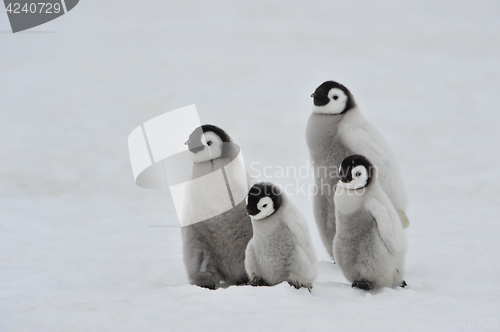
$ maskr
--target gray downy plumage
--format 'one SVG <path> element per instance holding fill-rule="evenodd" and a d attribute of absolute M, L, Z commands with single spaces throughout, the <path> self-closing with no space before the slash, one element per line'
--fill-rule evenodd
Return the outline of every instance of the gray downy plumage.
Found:
<path fill-rule="evenodd" d="M 335 187 L 339 178 L 334 172 L 340 165 L 342 160 L 353 153 L 344 143 L 341 138 L 337 133 L 336 129 L 339 123 L 343 118 L 344 114 L 334 115 L 312 113 L 307 124 L 306 136 L 307 144 L 309 148 L 314 173 L 315 183 L 320 193 L 313 196 L 313 207 L 315 220 L 323 243 L 329 255 L 333 258 L 333 251 L 332 244 L 336 233 L 335 222 L 335 213 L 334 198 Z"/>
<path fill-rule="evenodd" d="M 246 247 L 253 234 L 251 219 L 246 213 L 246 202 L 243 200 L 231 209 L 212 218 L 180 228 L 183 242 L 183 256 L 186 269 L 191 284 L 212 289 L 218 288 L 222 282 L 228 285 L 246 284 L 248 280 L 244 264 Z M 206 174 L 218 169 L 227 164 L 229 160 L 233 160 L 239 151 L 224 131 L 221 136 L 227 136 L 221 156 L 215 159 L 194 163 L 193 168 L 193 177 L 197 177 L 201 174 Z M 223 130 L 212 125 L 211 129 Z M 247 175 L 247 182 L 251 179 Z"/>
<path fill-rule="evenodd" d="M 311 290 L 316 273 L 316 258 L 307 227 L 307 223 L 302 215 L 283 193 L 277 190 L 275 186 L 269 183 L 260 183 L 253 186 L 249 194 L 247 209 L 252 218 L 253 236 L 248 245 L 246 251 L 245 266 L 250 279 L 250 285 L 257 286 L 271 286 L 286 281 L 296 288 L 304 287 Z M 272 196 L 272 200 L 264 201 L 264 207 L 258 207 L 257 203 L 262 204 L 261 198 L 267 198 Z M 263 192 L 271 187 L 274 194 L 268 195 Z M 252 192 L 260 195 L 252 202 Z M 254 191 L 264 187 L 268 188 L 261 191 Z"/>
<path fill-rule="evenodd" d="M 181 228 L 183 247 L 184 262 L 189 279 L 192 284 L 212 289 L 218 288 L 221 282 L 238 285 L 247 283 L 248 279 L 244 266 L 245 256 L 245 251 L 247 244 L 252 237 L 253 232 L 250 219 L 246 214 L 246 205 L 244 200 L 234 208 L 216 217 L 191 225 Z"/>
<path fill-rule="evenodd" d="M 364 282 L 368 284 L 368 289 L 383 287 L 395 287 L 405 285 L 403 278 L 403 257 L 394 257 L 386 248 L 380 236 L 376 221 L 367 209 L 361 209 L 349 215 L 338 215 L 337 226 L 338 232 L 334 241 L 334 250 L 336 262 L 339 266 L 347 280 L 351 282 Z"/>
<path fill-rule="evenodd" d="M 332 246 L 336 231 L 334 194 L 338 176 L 337 170 L 344 158 L 354 154 L 363 154 L 373 161 L 376 167 L 380 169 L 380 182 L 382 187 L 394 204 L 402 224 L 408 227 L 409 223 L 404 211 L 405 201 L 405 195 L 395 158 L 390 147 L 380 134 L 362 115 L 352 95 L 347 88 L 337 82 L 327 81 L 318 87 L 313 95 L 314 99 L 313 112 L 310 116 L 306 131 L 306 139 L 312 162 L 317 192 L 313 197 L 314 216 L 324 245 L 331 258 L 335 260 Z"/>
<path fill-rule="evenodd" d="M 337 204 L 336 215 L 336 227 L 337 231 L 333 244 L 333 248 L 336 262 L 346 278 L 355 287 L 366 290 L 383 287 L 407 286 L 403 279 L 406 246 L 404 233 L 401 223 L 392 203 L 380 187 L 375 170 L 370 162 L 363 156 L 355 155 L 346 159 L 342 164 L 342 169 L 360 175 L 356 178 L 350 174 L 342 175 L 334 198 Z M 359 160 L 368 166 L 370 177 L 364 179 L 361 171 L 347 168 L 346 164 L 351 163 L 359 165 Z M 355 189 L 348 189 L 344 186 L 357 182 L 361 185 Z"/>
<path fill-rule="evenodd" d="M 288 280 L 294 260 L 295 250 L 295 243 L 292 232 L 279 220 L 281 213 L 271 216 L 265 221 L 254 221 L 257 223 L 262 223 L 266 222 L 273 229 L 269 229 L 270 234 L 262 234 L 254 233 L 252 244 L 248 249 L 248 260 L 254 260 L 256 268 L 251 277 L 258 277 L 264 280 L 267 285 L 271 286 Z"/>

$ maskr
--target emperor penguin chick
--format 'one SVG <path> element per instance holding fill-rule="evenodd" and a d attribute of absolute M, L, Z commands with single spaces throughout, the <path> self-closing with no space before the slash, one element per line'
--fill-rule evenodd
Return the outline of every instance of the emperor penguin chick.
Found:
<path fill-rule="evenodd" d="M 313 197 L 313 204 L 315 220 L 324 245 L 330 255 L 334 260 L 332 246 L 335 235 L 335 213 L 334 196 L 335 186 L 339 179 L 337 171 L 342 161 L 347 157 L 354 154 L 363 155 L 370 159 L 379 170 L 380 185 L 394 205 L 403 225 L 408 228 L 409 223 L 404 212 L 406 202 L 404 190 L 395 158 L 389 145 L 373 126 L 364 118 L 357 105 L 351 92 L 343 85 L 333 81 L 327 81 L 320 85 L 311 96 L 313 100 L 313 108 L 307 125 L 306 138 L 312 162 L 316 186 L 318 189 Z"/>
<path fill-rule="evenodd" d="M 270 183 L 257 183 L 250 189 L 247 200 L 247 210 L 252 220 L 253 230 L 253 236 L 246 249 L 245 262 L 245 268 L 250 279 L 249 284 L 253 286 L 271 286 L 286 281 L 296 288 L 306 287 L 310 291 L 313 286 L 313 281 L 316 275 L 316 256 L 311 241 L 306 221 L 298 210 L 281 191 L 278 187 Z"/>
<path fill-rule="evenodd" d="M 191 284 L 211 289 L 217 289 L 222 281 L 228 284 L 245 284 L 249 281 L 244 267 L 245 251 L 248 242 L 252 237 L 252 226 L 250 218 L 246 213 L 245 199 L 240 202 L 235 202 L 237 205 L 223 213 L 200 222 L 181 227 L 181 232 L 183 243 L 183 256 L 186 269 Z M 220 128 L 212 125 L 204 125 L 194 130 L 187 142 L 193 163 L 193 177 L 213 172 L 219 170 L 237 155 L 238 151 L 228 134 Z M 225 197 L 218 197 L 209 187 L 202 190 L 193 190 L 186 192 L 190 203 L 186 210 L 209 210 L 211 202 L 216 205 Z"/>
<path fill-rule="evenodd" d="M 392 203 L 382 189 L 377 178 L 377 169 L 362 155 L 353 155 L 343 160 L 340 171 L 341 176 L 334 197 L 336 208 L 336 234 L 333 244 L 335 261 L 347 279 L 352 283 L 352 287 L 368 290 L 375 288 L 386 287 L 407 286 L 403 279 L 405 250 L 406 250 L 404 231 L 400 220 Z"/>

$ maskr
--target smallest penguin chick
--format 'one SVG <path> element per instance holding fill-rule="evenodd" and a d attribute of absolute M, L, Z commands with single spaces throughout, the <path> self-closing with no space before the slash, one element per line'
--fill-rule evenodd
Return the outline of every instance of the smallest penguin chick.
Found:
<path fill-rule="evenodd" d="M 253 286 L 272 286 L 285 281 L 297 289 L 304 287 L 311 291 L 316 273 L 316 256 L 311 241 L 306 221 L 298 210 L 281 191 L 278 187 L 271 183 L 256 183 L 250 190 L 247 199 L 247 211 L 251 218 L 253 229 L 253 236 L 247 246 L 245 254 L 245 269 L 250 279 L 249 284 Z"/>

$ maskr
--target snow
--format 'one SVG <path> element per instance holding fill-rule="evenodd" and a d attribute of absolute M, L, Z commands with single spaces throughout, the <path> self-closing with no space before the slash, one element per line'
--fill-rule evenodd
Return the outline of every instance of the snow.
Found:
<path fill-rule="evenodd" d="M 0 331 L 167 331 L 304 330 L 346 327 L 359 330 L 375 328 L 447 329 L 468 326 L 470 330 L 498 327 L 500 296 L 499 200 L 500 196 L 499 154 L 500 26 L 498 1 L 420 1 L 416 2 L 264 1 L 241 2 L 227 1 L 107 1 L 85 0 L 63 17 L 23 33 L 11 34 L 5 11 L 0 12 L 0 291 Z M 406 276 L 409 287 L 368 292 L 352 289 L 326 254 L 313 221 L 311 199 L 306 192 L 290 197 L 307 218 L 319 262 L 318 276 L 312 293 L 282 284 L 270 288 L 232 287 L 212 291 L 189 285 L 184 271 L 178 221 L 169 191 L 143 190 L 134 184 L 127 148 L 127 135 L 140 124 L 167 111 L 196 103 L 202 122 L 220 125 L 241 146 L 248 169 L 260 169 L 307 165 L 308 155 L 304 134 L 314 89 L 328 78 L 342 82 L 352 91 L 364 115 L 380 130 L 396 152 L 408 193 L 410 226 L 406 231 L 409 245 Z M 307 187 L 312 178 L 260 177 L 264 180 Z"/>

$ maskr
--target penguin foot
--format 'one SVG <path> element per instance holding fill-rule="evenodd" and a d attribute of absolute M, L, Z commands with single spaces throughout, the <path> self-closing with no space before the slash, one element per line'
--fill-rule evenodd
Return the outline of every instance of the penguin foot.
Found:
<path fill-rule="evenodd" d="M 239 280 L 234 283 L 236 286 L 247 285 L 249 284 L 249 279 L 247 278 L 243 278 Z"/>
<path fill-rule="evenodd" d="M 217 288 L 215 284 L 192 284 L 203 288 L 211 289 L 209 290 L 215 290 Z"/>
<path fill-rule="evenodd" d="M 303 288 L 307 288 L 310 293 L 313 287 L 313 283 L 312 282 L 306 283 L 294 282 L 288 281 L 289 285 L 297 289 Z"/>
<path fill-rule="evenodd" d="M 374 283 L 368 281 L 362 280 L 354 280 L 352 284 L 352 288 L 356 287 L 357 288 L 365 290 L 369 290 L 374 288 Z"/>
<path fill-rule="evenodd" d="M 400 287 L 405 288 L 403 287 L 408 286 L 408 284 L 404 281 L 406 280 L 403 280 L 400 286 Z"/>
<path fill-rule="evenodd" d="M 220 279 L 218 278 L 214 275 L 210 273 L 206 272 L 203 272 L 191 277 L 191 284 L 197 286 L 214 290 L 218 288 L 220 284 Z"/>
<path fill-rule="evenodd" d="M 256 286 L 269 286 L 269 284 L 263 279 L 257 276 L 253 275 L 252 276 L 247 284 L 255 287 Z"/>

